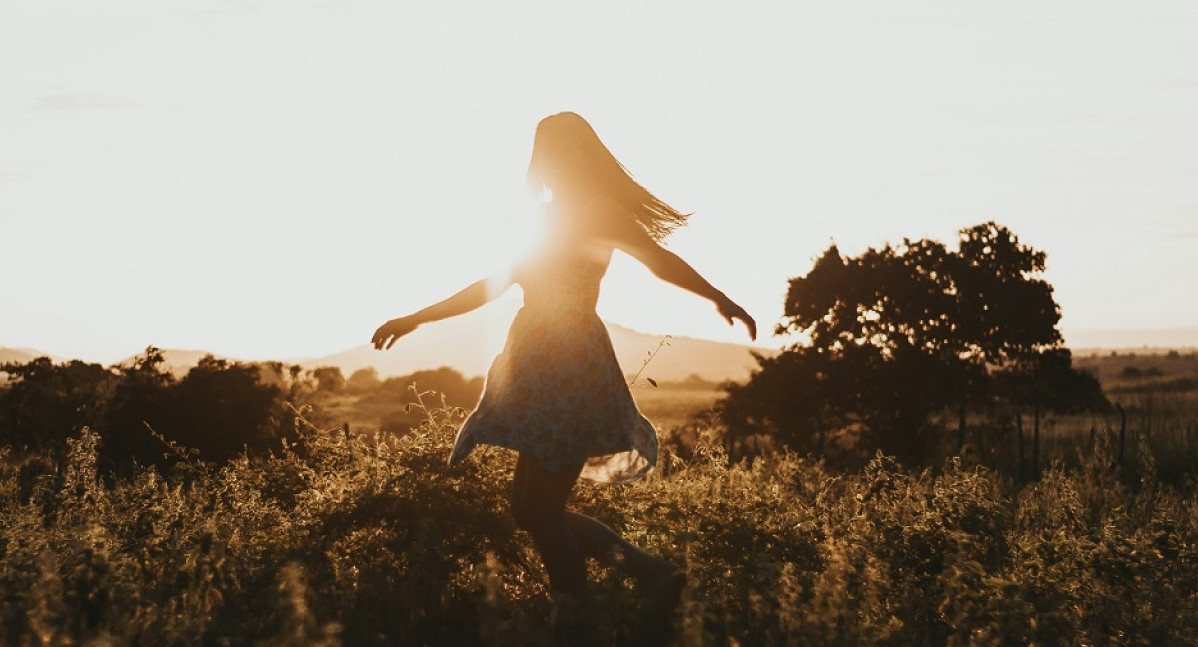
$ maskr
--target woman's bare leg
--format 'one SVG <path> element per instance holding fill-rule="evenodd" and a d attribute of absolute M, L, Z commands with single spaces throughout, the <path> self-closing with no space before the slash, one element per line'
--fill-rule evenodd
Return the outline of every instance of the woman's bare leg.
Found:
<path fill-rule="evenodd" d="M 566 500 L 582 468 L 563 475 L 548 474 L 531 455 L 520 454 L 513 479 L 512 512 L 518 526 L 530 534 L 547 572 L 557 604 L 555 621 L 565 643 L 581 645 L 597 643 L 597 635 L 588 622 L 590 615 L 585 610 L 588 597 L 585 556 L 620 566 L 635 578 L 644 606 L 636 640 L 638 644 L 655 645 L 668 643 L 672 616 L 686 582 L 685 573 L 670 563 L 652 556 L 628 542 L 611 528 L 588 516 L 565 509 Z"/>
<path fill-rule="evenodd" d="M 566 510 L 565 506 L 569 493 L 578 477 L 578 470 L 561 476 L 546 472 L 533 457 L 521 453 L 518 459 L 513 484 L 512 506 L 517 525 L 530 533 L 544 563 L 554 589 L 581 596 L 586 589 L 586 571 L 583 557 L 592 557 L 610 565 L 617 565 L 634 577 L 639 583 L 654 585 L 661 583 L 677 570 L 677 566 L 653 556 L 632 544 L 603 523 L 584 514 Z"/>
<path fill-rule="evenodd" d="M 566 522 L 584 555 L 597 559 L 606 564 L 619 566 L 639 582 L 651 581 L 667 576 L 678 568 L 670 563 L 655 557 L 632 544 L 602 522 L 583 514 L 566 510 Z"/>
<path fill-rule="evenodd" d="M 517 526 L 529 533 L 546 569 L 552 591 L 567 593 L 581 599 L 587 595 L 586 565 L 578 544 L 566 521 L 565 503 L 579 473 L 556 475 L 545 471 L 531 456 L 521 453 L 517 461 L 512 492 L 512 510 Z"/>

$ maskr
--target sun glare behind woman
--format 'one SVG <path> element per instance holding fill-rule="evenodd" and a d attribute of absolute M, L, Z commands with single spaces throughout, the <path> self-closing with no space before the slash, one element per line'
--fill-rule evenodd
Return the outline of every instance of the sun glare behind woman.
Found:
<path fill-rule="evenodd" d="M 552 198 L 551 192 L 546 188 L 536 193 L 535 199 L 527 199 L 520 201 L 519 207 L 514 209 L 511 216 L 502 222 L 503 230 L 498 239 L 489 242 L 500 250 L 500 275 L 488 280 L 488 296 L 497 297 L 514 282 L 519 268 L 528 266 L 536 253 L 544 248 L 548 241 L 549 223 L 548 205 Z"/>
<path fill-rule="evenodd" d="M 487 302 L 494 302 L 480 313 L 484 322 L 480 349 L 483 354 L 479 359 L 485 362 L 497 355 L 502 349 L 513 318 L 520 306 L 519 294 L 509 292 L 521 267 L 528 267 L 536 252 L 545 245 L 547 237 L 547 216 L 540 200 L 521 192 L 515 198 L 502 200 L 501 217 L 497 219 L 485 210 L 478 210 L 493 219 L 482 222 L 470 235 L 475 238 L 475 250 L 484 268 L 490 271 L 489 276 L 481 282 Z"/>

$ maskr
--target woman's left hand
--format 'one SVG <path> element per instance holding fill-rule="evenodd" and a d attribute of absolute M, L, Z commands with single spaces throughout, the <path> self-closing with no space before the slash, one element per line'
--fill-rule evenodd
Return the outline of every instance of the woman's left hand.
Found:
<path fill-rule="evenodd" d="M 717 308 L 720 315 L 727 321 L 729 325 L 733 325 L 735 320 L 740 320 L 746 327 L 751 340 L 756 340 L 756 324 L 754 319 L 740 306 L 726 297 L 724 297 L 717 302 Z"/>
<path fill-rule="evenodd" d="M 413 321 L 408 317 L 401 317 L 388 321 L 377 329 L 372 338 L 372 343 L 376 350 L 390 349 L 399 338 L 410 333 L 417 328 L 419 324 Z"/>

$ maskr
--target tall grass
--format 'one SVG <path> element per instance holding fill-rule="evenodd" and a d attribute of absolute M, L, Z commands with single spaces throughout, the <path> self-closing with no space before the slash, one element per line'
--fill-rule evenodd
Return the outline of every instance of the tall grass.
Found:
<path fill-rule="evenodd" d="M 1188 486 L 1198 475 L 1198 392 L 1114 392 L 1110 399 L 1122 409 L 1074 414 L 1042 413 L 1040 421 L 1039 467 L 1045 467 L 1056 461 L 1072 469 L 1087 461 L 1105 461 L 1117 468 L 1126 480 L 1139 481 L 1141 468 L 1149 462 L 1154 466 L 1151 477 L 1179 487 L 1192 488 Z M 1023 469 L 1019 470 L 1018 431 L 1013 412 L 1008 411 L 1001 415 L 969 419 L 966 453 L 974 455 L 979 461 L 1005 474 L 1035 478 L 1033 460 L 1034 413 L 1022 410 L 1023 454 Z M 957 423 L 940 420 L 941 426 L 950 427 Z M 945 438 L 955 436 L 955 430 L 950 429 Z M 954 442 L 949 453 L 956 449 Z"/>
<path fill-rule="evenodd" d="M 490 448 L 453 470 L 444 466 L 461 410 L 434 408 L 423 427 L 401 438 L 308 430 L 270 457 L 215 466 L 180 460 L 164 474 L 146 467 L 123 479 L 106 479 L 96 471 L 97 436 L 86 430 L 73 439 L 61 466 L 45 456 L 0 456 L 0 642 L 6 645 L 552 645 L 545 577 L 527 537 L 512 526 L 506 503 L 512 456 Z M 912 475 L 881 455 L 853 473 L 833 473 L 818 462 L 783 453 L 732 464 L 718 447 L 700 442 L 686 460 L 667 454 L 656 476 L 620 487 L 578 486 L 576 506 L 621 530 L 631 541 L 688 567 L 691 584 L 684 594 L 676 640 L 678 645 L 1194 645 L 1198 624 L 1198 509 L 1192 488 L 1161 483 L 1144 464 L 1133 479 L 1090 452 L 1069 466 L 1049 463 L 1040 479 L 1023 488 L 987 468 L 951 460 L 938 469 Z M 617 572 L 593 566 L 594 612 L 602 643 L 617 645 L 630 641 L 635 594 Z"/>

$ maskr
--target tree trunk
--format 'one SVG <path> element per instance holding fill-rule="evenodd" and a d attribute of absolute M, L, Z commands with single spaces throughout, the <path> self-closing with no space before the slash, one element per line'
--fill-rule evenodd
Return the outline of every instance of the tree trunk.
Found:
<path fill-rule="evenodd" d="M 962 453 L 965 442 L 966 430 L 966 407 L 964 403 L 960 403 L 958 412 L 959 416 L 958 433 L 958 444 L 957 451 L 958 455 Z"/>
<path fill-rule="evenodd" d="M 826 437 L 826 428 L 822 419 L 822 415 L 817 412 L 816 416 L 818 439 L 818 455 L 822 458 L 826 459 L 825 449 Z"/>
<path fill-rule="evenodd" d="M 1124 466 L 1124 458 L 1126 434 L 1126 414 L 1121 404 L 1116 403 L 1116 407 L 1120 415 L 1121 422 L 1119 436 L 1119 440 L 1118 463 L 1121 468 Z"/>
<path fill-rule="evenodd" d="M 1034 408 L 1033 450 L 1033 477 L 1038 479 L 1040 474 L 1039 462 L 1040 448 L 1040 407 L 1037 403 Z"/>
<path fill-rule="evenodd" d="M 1022 413 L 1017 410 L 1015 416 L 1016 420 L 1017 442 L 1017 470 L 1016 468 L 1017 479 L 1022 483 L 1024 479 L 1024 442 L 1022 422 Z"/>

